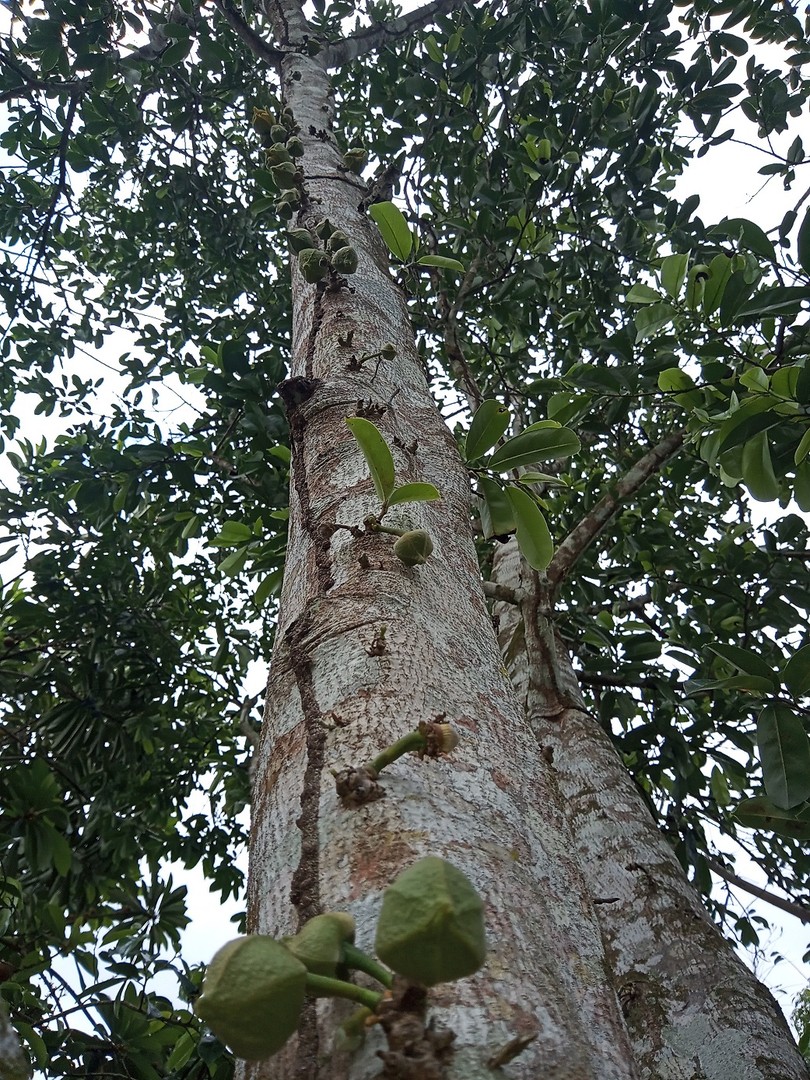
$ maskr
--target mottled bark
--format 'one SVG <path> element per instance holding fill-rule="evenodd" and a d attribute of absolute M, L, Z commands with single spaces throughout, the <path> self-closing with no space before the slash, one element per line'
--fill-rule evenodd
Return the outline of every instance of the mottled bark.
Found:
<path fill-rule="evenodd" d="M 499 636 L 510 671 L 539 745 L 553 764 L 588 890 L 594 902 L 611 968 L 611 978 L 619 996 L 642 1077 L 658 1080 L 806 1080 L 808 1071 L 775 1000 L 739 958 L 713 924 L 604 731 L 584 705 L 565 647 L 555 632 L 543 603 L 544 583 L 522 563 L 514 541 L 497 553 L 494 580 L 523 597 L 521 606 L 498 604 Z"/>
<path fill-rule="evenodd" d="M 298 225 L 313 225 L 324 216 L 347 233 L 359 256 L 359 269 L 341 287 L 307 285 L 293 266 L 293 380 L 285 389 L 291 425 L 293 471 L 289 545 L 262 741 L 257 755 L 248 904 L 251 931 L 287 933 L 321 910 L 349 910 L 357 920 L 359 945 L 370 948 L 382 891 L 398 872 L 426 853 L 444 855 L 471 878 L 486 902 L 489 951 L 486 967 L 475 976 L 430 992 L 432 1019 L 455 1032 L 455 1050 L 445 1076 L 469 1079 L 493 1074 L 486 1063 L 516 1036 L 538 1036 L 509 1066 L 509 1076 L 602 1080 L 636 1076 L 619 1007 L 609 980 L 598 927 L 570 846 L 552 772 L 534 751 L 533 740 L 501 660 L 484 598 L 469 523 L 469 483 L 451 436 L 432 402 L 403 301 L 375 228 L 358 207 L 364 193 L 356 177 L 344 171 L 332 136 L 327 74 L 320 60 L 296 54 L 283 60 L 283 93 L 302 131 L 305 200 Z M 436 547 L 427 565 L 408 570 L 392 554 L 392 537 L 362 532 L 364 517 L 379 509 L 365 463 L 344 421 L 358 413 L 374 420 L 394 449 L 398 480 L 432 481 L 442 492 L 441 502 L 401 507 L 385 521 L 429 530 Z M 335 1026 L 351 1009 L 322 1002 L 307 1010 L 298 1035 L 276 1058 L 242 1067 L 241 1077 L 359 1078 L 383 1075 L 377 1051 L 386 1048 L 380 1028 L 372 1029 L 365 1048 L 349 1058 L 334 1048 Z M 463 737 L 451 757 L 436 762 L 402 759 L 383 774 L 386 798 L 353 811 L 340 806 L 329 769 L 363 762 L 422 721 L 442 715 Z M 389 341 L 396 347 L 394 360 L 365 360 Z M 295 11 L 285 11 L 283 27 L 301 29 Z"/>

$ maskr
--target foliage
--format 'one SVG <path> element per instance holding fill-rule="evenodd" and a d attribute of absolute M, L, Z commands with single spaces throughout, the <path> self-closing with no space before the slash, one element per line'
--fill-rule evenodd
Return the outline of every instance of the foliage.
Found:
<path fill-rule="evenodd" d="M 336 127 L 347 147 L 368 151 L 367 180 L 397 167 L 401 210 L 386 197 L 372 214 L 389 242 L 437 401 L 464 439 L 484 523 L 479 553 L 487 576 L 493 538 L 518 528 L 537 567 L 652 446 L 683 429 L 688 447 L 611 516 L 563 586 L 561 626 L 596 710 L 698 887 L 708 894 L 716 831 L 740 842 L 774 885 L 808 893 L 806 773 L 779 764 L 808 754 L 808 526 L 787 504 L 810 510 L 808 330 L 810 219 L 801 197 L 773 230 L 743 218 L 704 223 L 696 194 L 681 198 L 673 185 L 690 161 L 737 137 L 763 141 L 762 178 L 791 190 L 806 163 L 803 142 L 789 127 L 808 108 L 808 28 L 784 2 L 550 2 L 466 7 L 334 72 Z M 287 429 L 275 386 L 284 375 L 291 331 L 286 242 L 251 121 L 254 109 L 275 109 L 266 67 L 209 5 L 46 0 L 40 6 L 12 5 L 0 59 L 4 168 L 0 174 L 0 296 L 10 317 L 0 364 L 0 427 L 16 479 L 0 496 L 0 514 L 7 536 L 0 661 L 6 735 L 0 776 L 3 993 L 37 1064 L 46 1073 L 226 1078 L 232 1068 L 221 1044 L 200 1032 L 192 1012 L 149 988 L 148 976 L 171 967 L 189 999 L 201 977 L 173 956 L 186 918 L 183 889 L 173 886 L 167 864 L 198 865 L 223 897 L 241 887 L 232 854 L 245 839 L 237 817 L 247 798 L 244 680 L 251 661 L 268 661 L 286 535 Z M 382 22 L 394 8 L 335 0 L 312 23 L 325 42 L 340 41 L 344 19 Z M 569 432 L 568 457 L 509 455 L 531 433 Z M 746 493 L 789 511 L 761 530 L 752 525 Z M 34 445 L 20 426 L 30 400 L 50 437 Z M 742 941 L 757 944 L 755 925 L 714 899 Z M 538 461 L 548 473 L 514 473 Z"/>

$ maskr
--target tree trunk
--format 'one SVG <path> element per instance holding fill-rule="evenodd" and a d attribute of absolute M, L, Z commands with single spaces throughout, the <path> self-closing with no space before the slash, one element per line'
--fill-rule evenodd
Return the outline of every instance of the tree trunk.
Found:
<path fill-rule="evenodd" d="M 372 1029 L 365 1048 L 352 1056 L 335 1049 L 336 1026 L 352 1009 L 322 1001 L 306 1010 L 297 1038 L 271 1060 L 246 1064 L 241 1075 L 249 1078 L 408 1076 L 489 1076 L 488 1060 L 518 1035 L 537 1038 L 510 1066 L 510 1076 L 606 1080 L 636 1076 L 616 996 L 610 985 L 598 926 L 570 846 L 551 771 L 539 755 L 502 663 L 483 595 L 470 528 L 469 484 L 453 441 L 431 399 L 403 301 L 376 231 L 357 207 L 364 192 L 353 174 L 344 172 L 331 130 L 327 75 L 317 61 L 296 53 L 283 61 L 283 87 L 304 141 L 305 200 L 300 223 L 310 225 L 325 217 L 348 234 L 359 255 L 359 270 L 343 284 L 307 285 L 293 267 L 294 318 L 292 375 L 284 390 L 291 428 L 292 478 L 289 548 L 254 791 L 248 912 L 250 931 L 286 934 L 322 910 L 349 910 L 357 919 L 359 946 L 371 949 L 382 890 L 402 869 L 427 853 L 446 857 L 472 880 L 485 900 L 489 951 L 486 966 L 478 975 L 431 991 L 430 1008 L 436 1024 L 455 1033 L 454 1051 L 445 1069 L 435 1038 L 387 1051 L 380 1029 Z M 436 549 L 426 565 L 407 569 L 392 553 L 392 537 L 362 530 L 365 516 L 378 510 L 367 468 L 344 419 L 359 413 L 373 419 L 394 449 L 398 480 L 428 481 L 440 488 L 441 502 L 408 506 L 396 520 L 431 532 Z M 353 810 L 341 806 L 329 769 L 362 764 L 418 723 L 441 717 L 462 735 L 459 748 L 438 762 L 398 761 L 384 777 L 385 798 Z M 390 341 L 397 349 L 394 360 L 362 360 Z M 383 1075 L 377 1050 L 388 1054 Z"/>
<path fill-rule="evenodd" d="M 514 540 L 496 553 L 493 580 L 516 591 L 522 605 L 496 604 L 501 647 L 539 745 L 553 764 L 589 894 L 593 898 L 611 970 L 611 979 L 620 999 L 641 1076 L 664 1080 L 719 1079 L 730 1076 L 783 1080 L 805 1078 L 809 1074 L 776 1001 L 739 958 L 714 925 L 601 726 L 585 706 L 568 654 L 550 619 L 551 598 L 540 579 L 522 561 Z"/>
<path fill-rule="evenodd" d="M 360 259 L 356 274 L 307 285 L 293 260 L 294 321 L 291 376 L 283 387 L 291 431 L 292 477 L 289 547 L 255 783 L 248 904 L 249 930 L 276 935 L 292 932 L 322 910 L 349 910 L 357 920 L 359 946 L 371 949 L 382 892 L 400 871 L 427 853 L 446 857 L 472 880 L 485 900 L 489 954 L 482 972 L 429 993 L 429 1026 L 370 1031 L 364 1048 L 349 1054 L 335 1037 L 351 1006 L 324 1000 L 307 1005 L 296 1037 L 275 1058 L 241 1065 L 240 1078 L 454 1077 L 466 1080 L 492 1075 L 512 1039 L 536 1037 L 509 1065 L 509 1076 L 517 1078 L 758 1077 L 782 1080 L 807 1075 L 778 1010 L 713 928 L 607 742 L 576 700 L 547 683 L 557 666 L 536 621 L 538 593 L 530 592 L 522 613 L 530 630 L 511 666 L 525 678 L 519 699 L 504 666 L 483 595 L 470 528 L 470 487 L 452 438 L 434 405 L 418 357 L 405 305 L 376 230 L 359 207 L 366 189 L 342 164 L 333 133 L 328 77 L 323 62 L 302 52 L 288 51 L 281 66 L 284 98 L 296 118 L 304 148 L 300 227 L 327 218 L 347 234 Z M 441 502 L 396 507 L 385 524 L 428 530 L 436 548 L 425 566 L 407 568 L 393 555 L 391 538 L 363 524 L 379 507 L 364 459 L 344 421 L 358 414 L 373 420 L 393 449 L 398 481 L 428 481 L 440 488 Z M 384 798 L 351 808 L 339 800 L 330 770 L 362 765 L 422 721 L 450 722 L 462 737 L 458 749 L 436 763 L 402 758 L 383 777 Z M 277 8 L 275 31 L 281 44 L 302 43 L 308 27 L 293 3 Z M 447 1056 L 442 1030 L 454 1034 L 453 1053 Z M 379 355 L 390 341 L 394 359 Z"/>

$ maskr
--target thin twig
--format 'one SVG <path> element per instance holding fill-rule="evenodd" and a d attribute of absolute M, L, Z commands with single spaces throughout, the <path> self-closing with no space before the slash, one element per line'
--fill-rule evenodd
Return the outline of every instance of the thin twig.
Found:
<path fill-rule="evenodd" d="M 577 561 L 596 537 L 621 508 L 630 496 L 636 493 L 651 476 L 659 471 L 665 463 L 681 449 L 685 438 L 685 431 L 679 431 L 670 434 L 634 464 L 606 495 L 579 522 L 558 547 L 546 572 L 547 579 L 552 592 L 557 592 Z"/>
<path fill-rule="evenodd" d="M 806 905 L 776 895 L 763 888 L 741 878 L 718 861 L 708 856 L 707 862 L 710 869 L 729 883 L 794 916 L 805 923 L 810 923 L 810 908 Z"/>

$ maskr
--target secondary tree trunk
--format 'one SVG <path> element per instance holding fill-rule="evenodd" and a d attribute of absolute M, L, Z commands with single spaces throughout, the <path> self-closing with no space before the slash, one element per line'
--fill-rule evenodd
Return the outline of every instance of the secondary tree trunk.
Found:
<path fill-rule="evenodd" d="M 376 231 L 358 207 L 363 192 L 355 177 L 345 172 L 331 132 L 327 75 L 317 61 L 298 53 L 284 60 L 283 86 L 304 143 L 305 200 L 300 223 L 312 225 L 324 216 L 346 232 L 359 255 L 359 270 L 341 287 L 307 285 L 293 267 L 294 320 L 292 377 L 286 388 L 293 457 L 289 548 L 255 784 L 248 904 L 251 931 L 288 933 L 322 910 L 350 910 L 358 920 L 358 944 L 370 949 L 382 890 L 404 868 L 426 853 L 444 856 L 471 878 L 486 901 L 489 959 L 477 976 L 438 988 L 429 995 L 435 1022 L 455 1033 L 455 1050 L 446 1073 L 432 1060 L 430 1039 L 413 1049 L 424 1054 L 417 1067 L 389 1056 L 384 1076 L 490 1076 L 486 1062 L 516 1036 L 538 1037 L 510 1066 L 510 1076 L 609 1080 L 636 1076 L 617 997 L 610 985 L 598 926 L 570 845 L 551 770 L 541 757 L 503 665 L 483 595 L 471 534 L 468 480 L 451 437 L 431 399 L 403 302 Z M 393 555 L 391 537 L 356 530 L 378 508 L 367 468 L 344 420 L 360 414 L 374 420 L 394 449 L 399 480 L 432 481 L 442 492 L 441 502 L 402 508 L 398 521 L 430 531 L 436 548 L 427 565 L 408 570 Z M 323 1001 L 307 1010 L 298 1035 L 276 1058 L 243 1067 L 247 1078 L 380 1076 L 381 1032 L 373 1028 L 365 1048 L 351 1057 L 334 1049 L 335 1026 L 351 1009 Z M 455 752 L 438 762 L 403 759 L 382 776 L 387 797 L 354 810 L 341 807 L 329 769 L 364 763 L 402 734 L 439 716 L 456 726 L 463 740 Z M 393 361 L 364 360 L 390 340 L 397 351 Z M 290 10 L 287 22 L 291 39 L 302 32 Z"/>
<path fill-rule="evenodd" d="M 538 742 L 553 764 L 590 896 L 594 901 L 615 988 L 619 996 L 641 1075 L 659 1080 L 719 1080 L 731 1076 L 763 1080 L 794 1080 L 809 1074 L 776 1001 L 734 952 L 710 918 L 601 726 L 585 707 L 566 649 L 551 623 L 549 590 L 521 559 L 514 540 L 496 553 L 493 578 L 521 596 L 522 605 L 496 604 L 500 642 L 515 685 Z"/>

